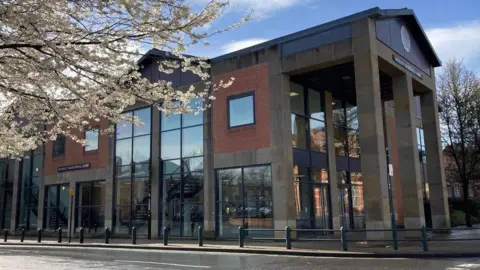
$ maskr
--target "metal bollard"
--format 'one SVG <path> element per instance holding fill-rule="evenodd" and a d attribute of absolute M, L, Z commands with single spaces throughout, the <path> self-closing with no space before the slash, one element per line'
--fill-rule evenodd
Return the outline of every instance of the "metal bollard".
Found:
<path fill-rule="evenodd" d="M 420 230 L 421 230 L 421 239 L 422 243 L 423 251 L 428 251 L 427 233 L 426 228 L 423 224 Z"/>
<path fill-rule="evenodd" d="M 6 228 L 4 231 L 4 242 L 7 242 L 8 235 L 8 231 Z"/>
<path fill-rule="evenodd" d="M 166 246 L 168 245 L 169 229 L 166 225 L 163 229 L 163 245 Z"/>
<path fill-rule="evenodd" d="M 135 245 L 136 243 L 137 238 L 137 234 L 136 227 L 133 227 L 132 230 L 132 244 Z"/>
<path fill-rule="evenodd" d="M 340 230 L 341 232 L 341 242 L 343 251 L 347 251 L 348 249 L 347 242 L 346 231 L 344 227 L 342 226 Z"/>
<path fill-rule="evenodd" d="M 398 250 L 398 243 L 397 234 L 396 227 L 394 227 L 393 229 L 392 227 L 392 232 L 393 246 L 394 250 Z"/>
<path fill-rule="evenodd" d="M 40 243 L 42 238 L 42 231 L 43 230 L 39 229 L 37 231 L 37 242 Z"/>
<path fill-rule="evenodd" d="M 288 225 L 285 230 L 285 234 L 286 246 L 287 249 L 291 249 L 292 245 L 291 244 L 291 229 Z"/>
<path fill-rule="evenodd" d="M 22 228 L 21 231 L 21 235 L 20 242 L 24 242 L 25 234 L 25 228 Z"/>
<path fill-rule="evenodd" d="M 244 247 L 244 242 L 245 232 L 243 226 L 240 226 L 239 229 L 239 247 L 242 248 Z"/>
<path fill-rule="evenodd" d="M 62 232 L 63 231 L 62 228 L 59 228 L 58 231 L 58 243 L 62 243 L 62 235 L 63 237 Z"/>
<path fill-rule="evenodd" d="M 81 245 L 82 243 L 83 245 L 84 239 L 84 229 L 82 226 L 79 231 L 80 237 L 79 241 Z"/>
<path fill-rule="evenodd" d="M 203 245 L 203 241 L 204 235 L 203 228 L 202 226 L 198 226 L 198 244 L 201 248 Z"/>
<path fill-rule="evenodd" d="M 104 235 L 105 241 L 104 239 L 105 244 L 109 244 L 109 228 L 107 227 L 105 227 Z"/>

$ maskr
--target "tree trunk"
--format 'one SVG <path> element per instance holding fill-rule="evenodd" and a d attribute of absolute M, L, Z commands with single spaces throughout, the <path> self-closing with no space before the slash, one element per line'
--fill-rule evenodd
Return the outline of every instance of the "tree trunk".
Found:
<path fill-rule="evenodd" d="M 468 227 L 472 227 L 472 221 L 470 205 L 469 195 L 468 188 L 468 184 L 463 183 L 463 192 L 464 208 L 466 220 L 466 226 Z"/>

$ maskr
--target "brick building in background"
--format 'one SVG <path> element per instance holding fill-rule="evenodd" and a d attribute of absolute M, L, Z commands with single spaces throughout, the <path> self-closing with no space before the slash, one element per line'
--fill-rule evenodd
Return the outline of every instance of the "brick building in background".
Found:
<path fill-rule="evenodd" d="M 217 80 L 233 77 L 237 78 L 232 86 L 218 91 L 212 107 L 199 115 L 173 115 L 166 117 L 156 109 L 140 104 L 128 109 L 125 113 L 137 116 L 145 123 L 142 127 L 127 123 L 118 123 L 114 136 L 99 135 L 95 126 L 84 134 L 89 144 L 85 147 L 61 138 L 29 153 L 32 158 L 21 161 L 2 161 L 0 182 L 0 226 L 14 231 L 23 227 L 30 231 L 40 228 L 49 231 L 70 226 L 77 232 L 79 227 L 88 227 L 87 233 L 102 233 L 104 227 L 109 227 L 115 235 L 128 235 L 134 225 L 140 235 L 161 236 L 163 226 L 169 226 L 173 236 L 190 236 L 198 234 L 197 225 L 203 225 L 207 237 L 236 238 L 239 224 L 253 228 L 282 230 L 286 227 L 308 229 L 338 229 L 343 226 L 349 229 L 387 229 L 391 227 L 389 203 L 393 204 L 398 225 L 416 229 L 425 224 L 424 200 L 430 201 L 433 228 L 446 228 L 450 226 L 435 93 L 435 68 L 441 64 L 411 9 L 385 10 L 374 8 L 241 50 L 210 59 L 212 79 Z M 152 81 L 168 80 L 181 89 L 199 81 L 195 75 L 177 70 L 172 74 L 159 73 L 156 59 L 176 60 L 164 52 L 153 49 L 140 58 L 143 75 Z M 250 234 L 271 237 L 277 233 L 263 230 Z M 384 238 L 384 233 L 368 233 L 368 239 Z M 305 237 L 316 237 L 315 233 L 305 232 Z M 393 168 L 393 176 L 389 177 L 389 162 Z M 104 128 L 108 123 L 100 122 L 98 128 Z M 71 205 L 73 219 L 69 221 Z M 70 188 L 74 196 L 68 197 Z"/>

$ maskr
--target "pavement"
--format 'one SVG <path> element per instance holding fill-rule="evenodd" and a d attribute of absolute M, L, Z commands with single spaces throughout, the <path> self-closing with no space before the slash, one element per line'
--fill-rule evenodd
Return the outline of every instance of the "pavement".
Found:
<path fill-rule="evenodd" d="M 0 250 L 0 268 L 11 269 L 41 269 L 56 270 L 97 269 L 202 269 L 303 269 L 402 269 L 465 270 L 480 269 L 480 258 L 461 258 L 447 259 L 433 258 L 417 259 L 395 258 L 364 258 L 346 257 L 342 258 L 328 257 L 311 257 L 276 255 L 240 254 L 209 252 L 189 252 L 169 250 L 157 250 L 94 248 L 85 247 L 79 248 L 50 246 L 46 247 L 34 246 L 27 246 L 1 245 Z"/>

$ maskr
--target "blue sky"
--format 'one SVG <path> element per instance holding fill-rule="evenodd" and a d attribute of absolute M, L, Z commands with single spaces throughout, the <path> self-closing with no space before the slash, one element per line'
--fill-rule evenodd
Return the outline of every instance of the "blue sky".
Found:
<path fill-rule="evenodd" d="M 231 0 L 231 5 L 223 16 L 208 28 L 213 29 L 221 28 L 230 25 L 251 9 L 255 10 L 256 19 L 238 28 L 209 39 L 210 46 L 199 46 L 192 48 L 187 52 L 195 55 L 212 57 L 233 51 L 310 27 L 377 6 L 381 8 L 402 8 L 406 7 L 414 10 L 418 18 L 440 58 L 444 62 L 453 57 L 462 58 L 467 66 L 480 74 L 480 0 L 404 0 L 400 1 L 390 0 L 338 0 L 334 1 L 320 0 Z M 195 3 L 204 3 L 208 0 L 189 0 Z"/>

